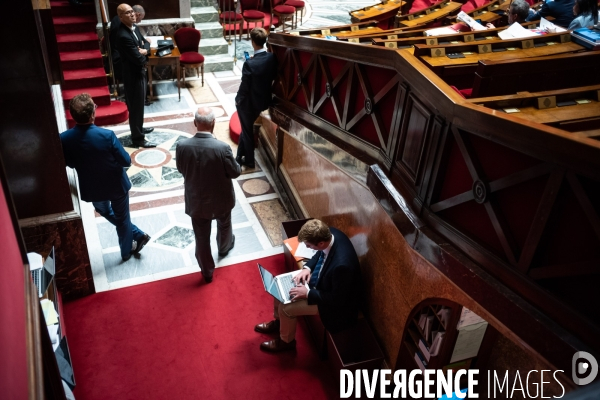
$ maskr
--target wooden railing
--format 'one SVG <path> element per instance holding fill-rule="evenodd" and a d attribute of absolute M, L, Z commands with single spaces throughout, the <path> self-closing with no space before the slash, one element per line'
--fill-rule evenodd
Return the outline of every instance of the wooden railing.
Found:
<path fill-rule="evenodd" d="M 401 232 L 421 232 L 419 238 L 441 237 L 437 247 L 419 246 L 419 239 L 411 242 L 413 247 L 483 306 L 498 310 L 498 319 L 556 365 L 568 366 L 576 348 L 587 347 L 575 339 L 599 351 L 600 313 L 591 285 L 596 284 L 600 265 L 600 222 L 597 195 L 600 191 L 600 142 L 472 104 L 458 95 L 443 81 L 408 52 L 273 33 L 268 40 L 279 61 L 280 73 L 275 89 L 276 104 L 273 108 L 273 120 L 285 129 L 285 117 L 295 120 L 381 172 L 376 181 L 386 180 L 404 199 L 395 212 L 406 214 L 407 226 L 398 226 Z M 437 252 L 448 252 L 450 248 L 487 272 L 508 289 L 497 289 L 495 294 L 484 293 L 455 273 L 468 264 L 464 261 L 452 269 Z M 525 324 L 522 308 L 517 307 L 505 290 L 515 293 L 549 318 L 530 310 Z M 556 323 L 575 336 L 561 336 Z"/>

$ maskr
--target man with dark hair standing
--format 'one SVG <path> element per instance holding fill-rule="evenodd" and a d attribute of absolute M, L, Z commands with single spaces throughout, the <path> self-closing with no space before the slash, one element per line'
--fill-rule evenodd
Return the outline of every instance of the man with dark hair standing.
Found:
<path fill-rule="evenodd" d="M 264 47 L 267 37 L 267 31 L 262 28 L 254 28 L 251 32 L 251 43 L 254 50 L 254 57 L 247 59 L 243 65 L 241 83 L 235 101 L 242 132 L 240 136 L 236 158 L 237 163 L 255 169 L 253 124 L 260 114 L 260 112 L 268 107 L 272 100 L 271 91 L 272 83 L 277 73 L 277 59 L 272 53 L 268 53 Z"/>
<path fill-rule="evenodd" d="M 316 218 L 305 223 L 299 231 L 298 240 L 317 252 L 306 264 L 301 272 L 293 278 L 296 285 L 290 291 L 291 303 L 284 304 L 275 299 L 274 304 L 274 320 L 256 325 L 254 330 L 261 333 L 279 333 L 279 338 L 261 343 L 260 348 L 270 352 L 277 352 L 296 349 L 295 333 L 298 316 L 319 314 L 325 328 L 332 334 L 352 327 L 357 322 L 360 293 L 360 268 L 358 258 L 353 246 L 348 237 L 342 232 L 334 228 L 330 228 L 323 222 Z M 309 289 L 305 288 L 304 283 L 308 283 Z"/>
<path fill-rule="evenodd" d="M 146 66 L 150 52 L 150 44 L 142 35 L 139 29 L 135 24 L 136 20 L 136 14 L 132 7 L 126 4 L 120 4 L 117 9 L 121 24 L 117 34 L 117 48 L 120 54 L 127 107 L 129 112 L 129 124 L 131 132 L 132 146 L 145 148 L 156 147 L 156 145 L 145 140 L 145 134 L 152 132 L 154 128 L 143 128 L 144 115 L 147 81 L 147 71 Z"/>
<path fill-rule="evenodd" d="M 138 227 L 131 223 L 128 192 L 131 187 L 131 183 L 124 169 L 132 164 L 130 157 L 117 139 L 113 131 L 100 128 L 94 125 L 96 105 L 89 94 L 84 93 L 74 97 L 70 103 L 70 113 L 76 122 L 76 126 L 62 133 L 60 137 L 67 166 L 76 169 L 79 183 L 81 198 L 85 201 L 92 202 L 96 211 L 116 227 L 123 262 L 129 260 L 132 254 L 138 254 L 150 240 L 150 236 L 141 231 Z"/>
<path fill-rule="evenodd" d="M 184 176 L 185 196 L 185 213 L 191 217 L 193 229 L 195 234 L 196 248 L 195 254 L 202 274 L 206 283 L 212 283 L 215 266 L 210 245 L 211 225 L 213 219 L 217 219 L 217 240 L 219 256 L 225 257 L 235 245 L 235 237 L 232 232 L 231 211 L 235 205 L 235 196 L 232 180 L 240 175 L 240 166 L 236 163 L 230 146 L 216 139 L 212 133 L 215 125 L 215 114 L 208 108 L 204 107 L 197 110 L 194 122 L 198 132 L 193 138 L 180 141 L 176 148 L 176 163 L 178 171 Z"/>

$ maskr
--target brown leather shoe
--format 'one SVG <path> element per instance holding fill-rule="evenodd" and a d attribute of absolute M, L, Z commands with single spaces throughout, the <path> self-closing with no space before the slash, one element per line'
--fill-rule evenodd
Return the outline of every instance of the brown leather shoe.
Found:
<path fill-rule="evenodd" d="M 268 334 L 271 333 L 278 333 L 280 328 L 280 325 L 279 320 L 276 319 L 269 322 L 259 323 L 261 324 L 256 325 L 254 329 L 256 332 Z"/>
<path fill-rule="evenodd" d="M 265 351 L 272 352 L 280 352 L 284 351 L 295 350 L 296 346 L 296 342 L 295 339 L 289 343 L 284 342 L 281 338 L 277 338 L 270 341 L 265 342 L 261 343 L 260 348 Z"/>

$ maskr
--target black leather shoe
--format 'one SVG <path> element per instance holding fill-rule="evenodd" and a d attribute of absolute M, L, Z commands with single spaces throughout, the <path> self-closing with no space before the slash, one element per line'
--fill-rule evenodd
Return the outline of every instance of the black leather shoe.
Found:
<path fill-rule="evenodd" d="M 149 106 L 153 103 L 149 100 L 146 100 L 144 104 L 146 105 L 144 106 Z"/>
<path fill-rule="evenodd" d="M 231 246 L 226 251 L 218 253 L 219 257 L 223 257 L 227 256 L 227 255 L 233 248 L 235 244 L 235 235 L 232 235 L 232 239 Z"/>
<path fill-rule="evenodd" d="M 208 277 L 203 275 L 204 280 L 207 284 L 212 283 L 213 279 L 212 275 L 211 277 Z"/>
<path fill-rule="evenodd" d="M 144 235 L 137 243 L 136 249 L 131 253 L 134 254 L 139 254 L 140 252 L 146 244 L 150 241 L 151 238 L 148 234 L 144 234 Z"/>
<path fill-rule="evenodd" d="M 284 342 L 282 339 L 278 338 L 270 341 L 265 342 L 261 343 L 260 348 L 265 351 L 272 352 L 279 352 L 286 351 L 295 350 L 296 346 L 296 342 L 295 339 L 289 343 Z"/>
<path fill-rule="evenodd" d="M 145 140 L 141 142 L 132 142 L 132 146 L 134 147 L 143 148 L 152 148 L 156 147 L 156 144 L 153 143 Z"/>
<path fill-rule="evenodd" d="M 132 254 L 127 255 L 129 256 L 123 257 L 122 258 L 123 262 L 125 262 L 129 260 L 131 258 Z"/>
<path fill-rule="evenodd" d="M 276 319 L 269 322 L 266 322 L 258 324 L 253 328 L 256 332 L 268 334 L 272 333 L 276 333 L 279 332 L 280 326 L 280 321 Z"/>
<path fill-rule="evenodd" d="M 145 134 L 146 134 L 150 133 L 154 131 L 154 128 L 152 127 L 148 127 L 150 128 L 142 128 L 142 132 Z"/>

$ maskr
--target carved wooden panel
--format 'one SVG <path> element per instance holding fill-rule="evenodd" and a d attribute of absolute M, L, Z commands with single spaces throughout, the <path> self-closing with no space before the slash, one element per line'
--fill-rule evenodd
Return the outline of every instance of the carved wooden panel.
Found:
<path fill-rule="evenodd" d="M 401 168 L 414 185 L 418 185 L 418 181 L 423 167 L 423 162 L 425 158 L 425 148 L 427 141 L 432 115 L 417 98 L 410 93 L 405 108 L 405 116 L 398 142 L 398 149 L 396 155 L 396 165 Z"/>

